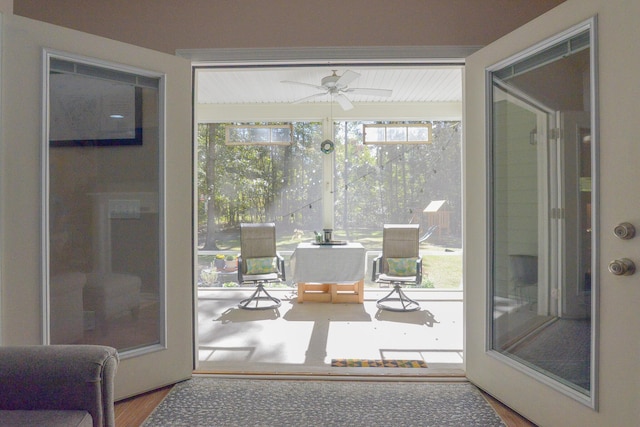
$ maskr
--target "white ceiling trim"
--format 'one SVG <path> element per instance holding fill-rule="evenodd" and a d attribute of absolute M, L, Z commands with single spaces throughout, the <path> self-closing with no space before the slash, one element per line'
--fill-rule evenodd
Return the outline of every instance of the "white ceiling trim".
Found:
<path fill-rule="evenodd" d="M 309 63 L 325 65 L 335 63 L 393 63 L 431 64 L 438 63 L 463 65 L 465 58 L 478 50 L 482 46 L 396 46 L 392 47 L 314 47 L 292 48 L 249 48 L 231 49 L 227 48 L 213 49 L 178 49 L 175 54 L 190 60 L 194 66 L 205 65 L 209 66 L 220 65 L 249 65 L 253 66 L 261 64 L 302 64 Z"/>

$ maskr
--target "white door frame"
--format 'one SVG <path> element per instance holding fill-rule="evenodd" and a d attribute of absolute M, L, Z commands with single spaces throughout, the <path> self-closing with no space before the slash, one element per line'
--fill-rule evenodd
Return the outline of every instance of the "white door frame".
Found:
<path fill-rule="evenodd" d="M 449 65 L 463 65 L 465 57 L 476 51 L 479 47 L 430 47 L 425 47 L 318 48 L 228 49 L 209 49 L 179 50 L 176 54 L 192 61 L 192 67 L 223 67 L 239 66 L 246 67 L 266 65 L 290 65 L 315 64 L 325 66 L 329 64 L 356 63 L 363 65 L 372 64 Z M 323 221 L 327 221 L 322 228 L 333 228 L 333 204 L 325 201 L 333 199 L 333 176 L 326 171 L 333 171 L 333 156 L 325 156 L 323 165 L 325 180 L 323 187 Z M 198 354 L 197 284 L 194 284 L 196 291 L 194 306 L 196 308 L 193 321 L 194 337 L 194 355 Z M 193 249 L 194 257 L 194 271 L 197 271 L 197 236 L 195 236 Z M 197 177 L 194 175 L 194 200 L 198 200 L 197 187 Z M 325 136 L 330 131 L 329 119 L 325 119 L 324 124 Z M 197 112 L 197 97 L 194 96 L 193 112 Z M 194 224 L 197 224 L 197 205 L 194 209 Z M 197 93 L 197 79 L 193 79 L 194 93 Z M 194 129 L 197 130 L 198 118 L 194 116 Z M 197 150 L 194 150 L 194 165 L 197 164 Z M 197 369 L 199 360 L 196 356 L 194 363 Z M 194 134 L 194 144 L 198 135 Z"/>

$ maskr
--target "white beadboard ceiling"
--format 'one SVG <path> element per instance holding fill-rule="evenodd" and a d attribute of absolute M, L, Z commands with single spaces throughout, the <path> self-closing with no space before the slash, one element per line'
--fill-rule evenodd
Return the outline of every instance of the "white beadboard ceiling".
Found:
<path fill-rule="evenodd" d="M 348 86 L 352 88 L 368 88 L 389 89 L 393 91 L 391 97 L 381 97 L 351 94 L 346 94 L 356 107 L 358 103 L 419 103 L 462 102 L 462 89 L 461 66 L 389 66 L 372 67 L 370 66 L 333 66 L 284 67 L 276 68 L 199 68 L 197 74 L 197 103 L 202 104 L 288 104 L 318 92 L 314 88 L 298 85 L 281 83 L 285 80 L 300 82 L 319 86 L 322 78 L 331 75 L 334 69 L 339 76 L 346 70 L 351 70 L 361 75 Z M 325 103 L 329 101 L 329 95 L 313 98 L 307 103 Z"/>

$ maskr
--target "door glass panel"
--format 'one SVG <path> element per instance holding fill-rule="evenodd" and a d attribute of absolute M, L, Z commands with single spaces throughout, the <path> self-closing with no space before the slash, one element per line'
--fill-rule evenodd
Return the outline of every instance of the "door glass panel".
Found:
<path fill-rule="evenodd" d="M 45 254 L 49 287 L 49 340 L 51 344 L 100 344 L 112 346 L 123 352 L 161 343 L 162 331 L 161 313 L 163 289 L 160 199 L 161 189 L 160 98 L 160 78 L 54 55 L 48 56 L 48 127 L 45 154 L 47 170 L 45 208 L 48 213 L 48 249 Z"/>
<path fill-rule="evenodd" d="M 500 64 L 488 72 L 491 98 L 490 197 L 491 226 L 490 317 L 490 349 L 509 359 L 509 363 L 581 399 L 593 395 L 595 286 L 594 229 L 595 206 L 593 192 L 595 181 L 593 125 L 593 70 L 592 27 L 589 23 Z"/>

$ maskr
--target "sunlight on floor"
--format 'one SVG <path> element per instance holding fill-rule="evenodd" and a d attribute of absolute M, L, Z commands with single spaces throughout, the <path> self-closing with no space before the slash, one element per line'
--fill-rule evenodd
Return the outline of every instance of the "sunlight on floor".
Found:
<path fill-rule="evenodd" d="M 401 313 L 378 310 L 375 301 L 385 292 L 367 291 L 364 304 L 299 303 L 291 290 L 279 290 L 276 296 L 284 301 L 279 309 L 254 311 L 239 309 L 236 304 L 251 291 L 237 290 L 200 291 L 198 301 L 199 370 L 220 372 L 301 373 L 323 374 L 410 375 L 463 375 L 463 352 L 462 291 L 415 291 L 410 295 L 421 303 L 421 311 Z M 332 359 L 386 359 L 421 360 L 427 363 L 428 369 L 402 368 L 331 368 Z"/>

